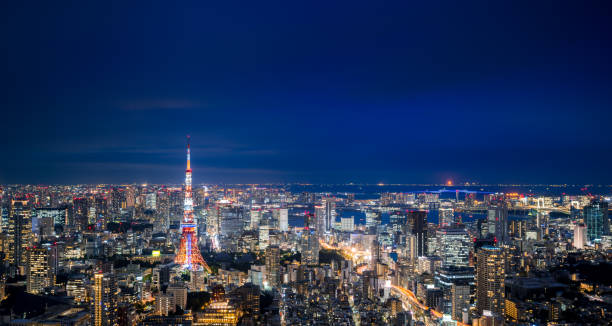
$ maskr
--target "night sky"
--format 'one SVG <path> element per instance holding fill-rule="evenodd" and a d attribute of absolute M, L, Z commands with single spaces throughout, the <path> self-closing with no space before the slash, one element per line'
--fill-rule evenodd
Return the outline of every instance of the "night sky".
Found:
<path fill-rule="evenodd" d="M 178 2 L 84 1 L 4 1 L 0 7 L 1 58 L 0 183 L 180 183 L 184 176 L 186 134 L 192 134 L 193 183 L 309 182 L 314 183 L 440 183 L 450 178 L 456 181 L 612 184 L 612 4 L 608 1 L 282 1 L 182 1 Z"/>

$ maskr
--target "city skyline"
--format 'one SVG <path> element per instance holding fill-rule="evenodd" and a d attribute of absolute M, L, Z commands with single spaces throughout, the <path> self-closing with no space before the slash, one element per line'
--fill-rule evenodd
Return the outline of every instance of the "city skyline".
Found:
<path fill-rule="evenodd" d="M 3 53 L 2 102 L 3 158 L 0 162 L 0 184 L 155 183 L 180 183 L 182 141 L 186 133 L 193 135 L 193 166 L 200 172 L 195 183 L 444 183 L 447 179 L 485 183 L 560 183 L 611 184 L 612 174 L 605 163 L 612 159 L 611 137 L 606 124 L 612 117 L 610 91 L 612 80 L 609 5 L 604 3 L 559 2 L 431 4 L 340 2 L 319 7 L 296 4 L 217 4 L 185 3 L 180 7 L 151 3 L 79 3 L 69 8 L 46 4 L 5 3 L 3 36 L 8 49 Z"/>
<path fill-rule="evenodd" d="M 296 1 L 93 1 L 65 2 L 41 1 L 3 2 L 0 6 L 0 62 L 0 134 L 0 324 L 15 326 L 63 325 L 80 326 L 449 326 L 612 325 L 612 131 L 612 2 L 600 1 L 361 1 L 302 2 Z"/>

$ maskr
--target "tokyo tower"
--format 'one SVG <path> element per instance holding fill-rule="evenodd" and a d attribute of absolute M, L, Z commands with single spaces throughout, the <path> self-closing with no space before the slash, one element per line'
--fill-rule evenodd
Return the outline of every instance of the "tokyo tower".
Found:
<path fill-rule="evenodd" d="M 183 219 L 181 225 L 182 234 L 180 246 L 178 253 L 175 257 L 175 263 L 182 265 L 185 269 L 194 270 L 199 270 L 206 269 L 210 274 L 211 270 L 202 257 L 197 244 L 197 226 L 194 220 L 193 213 L 192 182 L 192 171 L 190 165 L 190 150 L 189 135 L 187 138 L 187 164 L 185 181 L 184 200 L 184 206 Z"/>

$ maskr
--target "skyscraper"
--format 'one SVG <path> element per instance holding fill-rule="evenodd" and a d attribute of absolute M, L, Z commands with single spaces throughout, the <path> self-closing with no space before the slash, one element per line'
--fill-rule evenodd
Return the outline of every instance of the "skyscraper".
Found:
<path fill-rule="evenodd" d="M 319 235 L 330 232 L 335 221 L 336 213 L 335 209 L 336 207 L 335 198 L 327 197 L 322 199 L 321 205 L 315 206 L 315 216 L 317 220 L 317 232 Z"/>
<path fill-rule="evenodd" d="M 117 317 L 117 288 L 113 274 L 99 272 L 94 275 L 94 301 L 93 316 L 94 326 L 111 326 L 115 324 Z"/>
<path fill-rule="evenodd" d="M 9 248 L 8 257 L 8 262 L 15 267 L 24 269 L 26 261 L 26 249 L 30 243 L 32 235 L 31 229 L 32 229 L 31 213 L 27 199 L 12 199 L 9 214 L 8 236 Z"/>
<path fill-rule="evenodd" d="M 505 264 L 504 254 L 502 249 L 498 247 L 488 246 L 484 246 L 477 250 L 476 291 L 476 306 L 478 314 L 482 314 L 485 309 L 491 311 L 499 316 L 503 316 L 504 310 L 504 284 L 505 272 L 504 268 Z"/>
<path fill-rule="evenodd" d="M 325 213 L 325 232 L 331 232 L 333 224 L 335 221 L 336 213 L 335 208 L 336 210 L 336 205 L 335 200 L 334 198 L 326 197 L 328 198 L 324 198 L 322 203 L 324 207 Z"/>
<path fill-rule="evenodd" d="M 268 225 L 266 224 L 261 224 L 260 223 L 258 232 L 259 236 L 259 249 L 261 250 L 265 250 L 268 246 L 270 242 L 270 235 L 269 231 L 270 229 Z"/>
<path fill-rule="evenodd" d="M 438 210 L 439 222 L 440 223 L 438 223 L 440 227 L 449 226 L 453 225 L 455 223 L 454 218 L 454 212 L 453 208 L 449 207 L 440 207 Z"/>
<path fill-rule="evenodd" d="M 407 225 L 409 233 L 416 237 L 416 253 L 418 257 L 427 255 L 427 211 L 417 210 L 411 210 L 407 212 Z"/>
<path fill-rule="evenodd" d="M 253 207 L 250 211 L 250 228 L 254 230 L 257 230 L 259 227 L 259 225 L 261 218 L 262 213 L 260 208 L 257 208 Z"/>
<path fill-rule="evenodd" d="M 280 251 L 279 246 L 273 245 L 266 248 L 265 254 L 266 272 L 266 279 L 270 287 L 278 288 L 280 285 Z"/>
<path fill-rule="evenodd" d="M 342 217 L 341 220 L 341 230 L 343 231 L 350 232 L 354 231 L 355 227 L 354 226 L 354 217 L 352 216 L 348 217 Z"/>
<path fill-rule="evenodd" d="M 49 264 L 49 253 L 47 249 L 43 248 L 28 248 L 26 251 L 26 258 L 27 262 L 26 266 L 27 286 L 27 292 L 33 294 L 38 294 L 42 293 L 44 288 L 52 285 L 52 276 Z"/>
<path fill-rule="evenodd" d="M 311 229 L 310 227 L 313 218 L 313 214 L 307 212 L 305 215 L 305 227 L 302 233 L 301 242 L 301 246 L 302 262 L 307 265 L 314 265 L 318 264 L 319 260 L 319 242 L 315 230 Z"/>
<path fill-rule="evenodd" d="M 608 203 L 598 200 L 594 200 L 588 205 L 584 207 L 584 219 L 587 229 L 587 240 L 590 242 L 600 241 L 603 235 L 607 235 L 609 232 L 609 230 Z"/>
<path fill-rule="evenodd" d="M 73 217 L 74 225 L 78 231 L 82 231 L 87 229 L 88 223 L 88 217 L 89 203 L 87 198 L 83 197 L 75 197 L 73 200 Z"/>
<path fill-rule="evenodd" d="M 280 208 L 279 211 L 278 215 L 279 221 L 278 220 L 279 229 L 281 232 L 285 232 L 288 231 L 288 209 L 286 208 Z"/>
<path fill-rule="evenodd" d="M 575 224 L 574 226 L 573 243 L 574 248 L 579 249 L 584 249 L 585 244 L 587 239 L 586 234 L 586 228 L 587 228 L 585 224 L 579 223 L 581 224 Z"/>
<path fill-rule="evenodd" d="M 508 240 L 508 208 L 506 203 L 502 200 L 498 200 L 491 204 L 490 208 L 488 210 L 487 223 L 488 229 L 488 233 L 489 237 L 494 237 L 498 243 L 506 243 Z"/>
<path fill-rule="evenodd" d="M 460 266 L 465 267 L 469 265 L 469 254 L 472 243 L 466 229 L 462 227 L 445 227 L 438 229 L 436 232 L 437 248 L 437 256 L 441 257 L 445 266 Z"/>
<path fill-rule="evenodd" d="M 470 306 L 470 300 L 473 289 L 475 288 L 474 283 L 474 269 L 470 267 L 444 266 L 435 271 L 434 279 L 436 287 L 440 288 L 443 293 L 443 301 L 441 305 L 443 313 L 450 313 L 455 320 L 461 320 L 462 313 L 464 309 L 469 310 Z"/>

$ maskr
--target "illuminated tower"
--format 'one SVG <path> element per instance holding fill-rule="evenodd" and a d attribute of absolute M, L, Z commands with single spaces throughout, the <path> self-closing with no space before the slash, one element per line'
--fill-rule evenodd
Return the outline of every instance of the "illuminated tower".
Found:
<path fill-rule="evenodd" d="M 210 273 L 210 269 L 202 257 L 198 248 L 197 241 L 197 227 L 193 215 L 192 182 L 191 176 L 192 172 L 190 165 L 190 149 L 189 138 L 188 136 L 187 149 L 187 164 L 185 181 L 184 200 L 183 219 L 181 224 L 182 236 L 179 251 L 175 258 L 175 262 L 190 270 L 198 270 L 205 269 Z"/>

